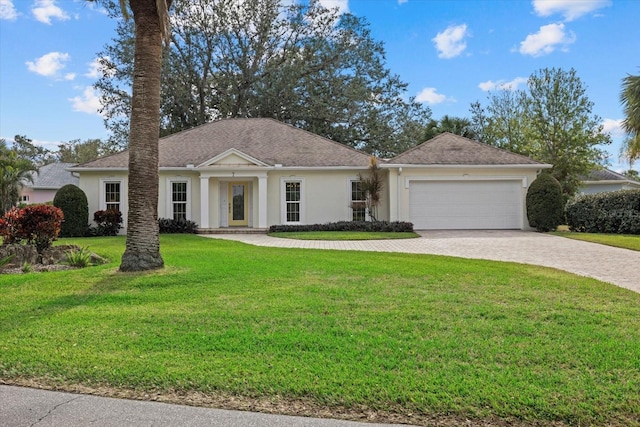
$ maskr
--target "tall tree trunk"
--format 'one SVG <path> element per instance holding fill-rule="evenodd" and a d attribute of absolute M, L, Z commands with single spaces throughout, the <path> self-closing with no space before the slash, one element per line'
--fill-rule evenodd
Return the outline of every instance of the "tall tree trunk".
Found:
<path fill-rule="evenodd" d="M 120 267 L 120 271 L 140 271 L 162 268 L 164 263 L 160 253 L 159 232 L 157 220 L 158 194 L 158 165 L 159 157 L 158 150 L 160 110 L 160 86 L 162 62 L 162 35 L 160 18 L 156 9 L 156 0 L 129 0 L 135 24 L 135 42 L 134 71 L 129 143 L 128 196 L 129 212 L 128 217 L 126 247 Z"/>

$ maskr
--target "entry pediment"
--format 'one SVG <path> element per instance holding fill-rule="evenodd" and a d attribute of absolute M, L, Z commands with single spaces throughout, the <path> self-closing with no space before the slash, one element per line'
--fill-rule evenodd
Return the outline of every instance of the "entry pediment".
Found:
<path fill-rule="evenodd" d="M 215 166 L 232 167 L 268 167 L 269 165 L 234 148 L 231 148 L 207 161 L 197 166 L 198 168 Z"/>

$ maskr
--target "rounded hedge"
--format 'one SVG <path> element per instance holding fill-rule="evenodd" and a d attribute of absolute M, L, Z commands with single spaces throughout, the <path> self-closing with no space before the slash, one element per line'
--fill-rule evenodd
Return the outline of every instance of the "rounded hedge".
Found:
<path fill-rule="evenodd" d="M 64 214 L 64 220 L 61 227 L 60 237 L 81 237 L 85 235 L 88 225 L 88 202 L 85 193 L 78 187 L 72 184 L 69 184 L 64 186 L 57 191 L 53 201 L 53 205 L 61 209 Z"/>
<path fill-rule="evenodd" d="M 533 181 L 528 190 L 526 198 L 527 216 L 530 226 L 541 232 L 554 231 L 564 220 L 564 202 L 561 185 L 553 176 L 548 173 L 542 173 Z"/>

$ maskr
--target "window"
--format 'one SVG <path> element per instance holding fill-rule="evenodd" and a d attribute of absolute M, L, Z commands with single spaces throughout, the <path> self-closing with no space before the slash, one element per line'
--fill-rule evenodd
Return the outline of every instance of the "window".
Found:
<path fill-rule="evenodd" d="M 359 180 L 351 180 L 350 183 L 350 204 L 352 212 L 352 221 L 366 221 L 366 194 L 363 190 L 362 186 L 362 182 Z"/>
<path fill-rule="evenodd" d="M 281 178 L 281 206 L 280 210 L 281 214 L 281 223 L 284 224 L 305 224 L 305 182 L 304 178 L 288 178 Z"/>
<path fill-rule="evenodd" d="M 25 203 L 29 202 L 29 195 L 23 195 L 20 197 L 20 201 L 22 202 L 26 202 Z"/>
<path fill-rule="evenodd" d="M 121 189 L 121 182 L 110 182 L 106 181 L 108 182 L 104 182 L 104 196 L 105 208 L 106 210 L 113 209 L 121 212 L 121 205 L 120 207 L 121 197 L 120 193 Z"/>
<path fill-rule="evenodd" d="M 169 177 L 166 181 L 166 216 L 175 220 L 191 220 L 191 204 L 190 195 L 191 189 L 190 182 L 190 178 L 180 177 Z"/>
<path fill-rule="evenodd" d="M 298 181 L 294 182 L 286 182 L 285 185 L 286 216 L 286 222 L 300 222 L 300 212 L 301 190 L 301 183 Z"/>
<path fill-rule="evenodd" d="M 171 195 L 173 215 L 174 220 L 187 220 L 187 182 L 172 182 L 171 189 Z"/>

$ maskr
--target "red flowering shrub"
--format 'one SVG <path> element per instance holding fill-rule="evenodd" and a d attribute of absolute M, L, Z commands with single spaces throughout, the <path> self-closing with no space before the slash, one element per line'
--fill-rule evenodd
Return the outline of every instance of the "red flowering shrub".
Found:
<path fill-rule="evenodd" d="M 94 221 L 97 225 L 96 235 L 101 236 L 116 236 L 120 229 L 123 221 L 121 212 L 114 209 L 110 209 L 106 210 L 99 210 L 94 213 Z"/>
<path fill-rule="evenodd" d="M 19 235 L 19 227 L 20 209 L 14 207 L 5 213 L 4 217 L 0 219 L 0 235 L 3 239 L 3 244 L 8 244 L 19 243 L 22 239 Z"/>
<path fill-rule="evenodd" d="M 15 208 L 6 213 L 0 226 L 0 233 L 2 233 L 4 243 L 19 243 L 24 240 L 29 244 L 35 244 L 39 252 L 51 246 L 52 242 L 56 239 L 60 231 L 61 224 L 64 216 L 61 210 L 53 206 L 45 205 L 31 205 L 20 209 Z"/>

